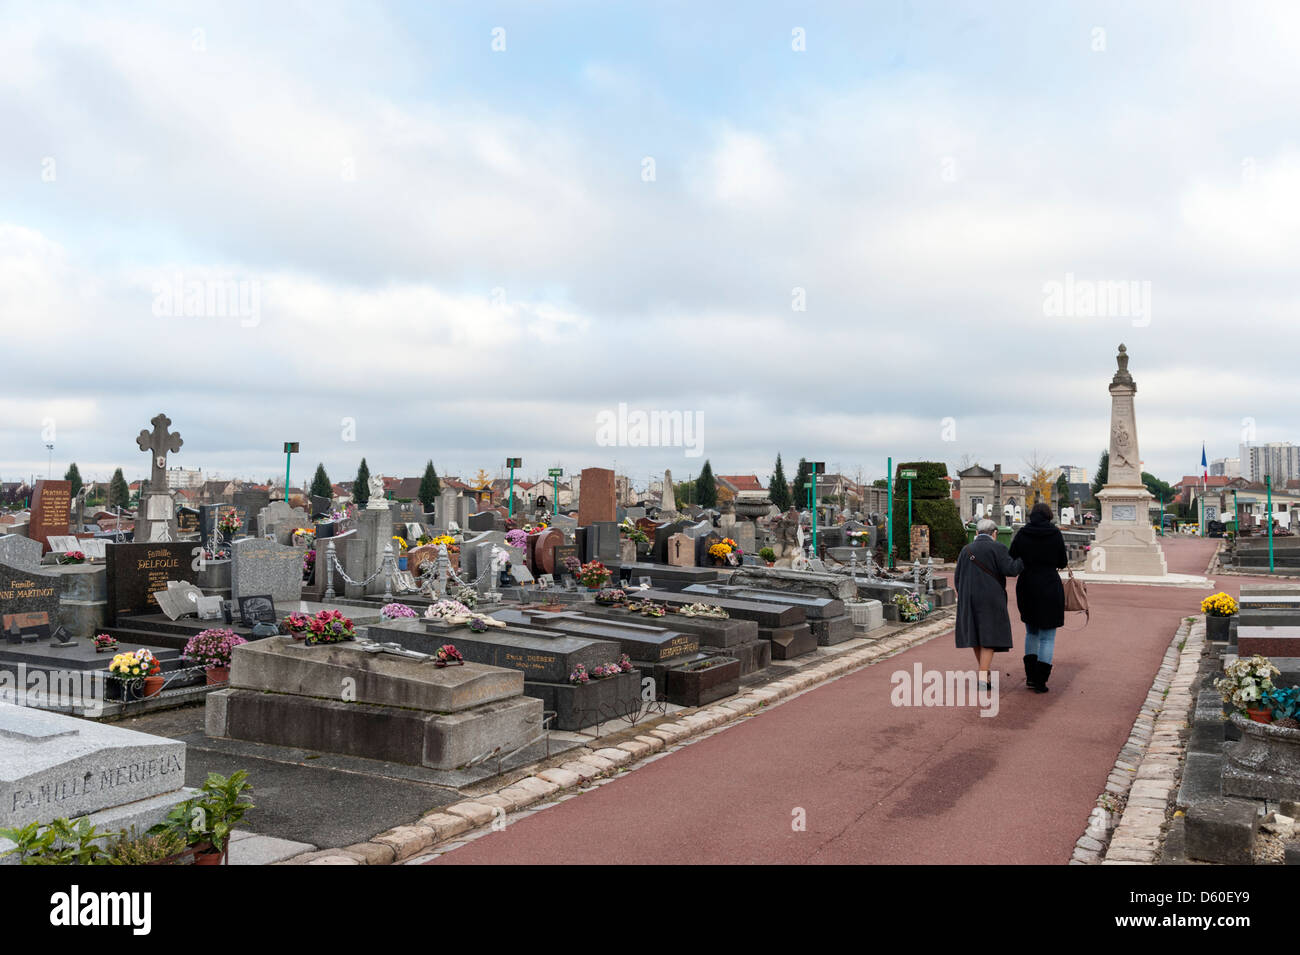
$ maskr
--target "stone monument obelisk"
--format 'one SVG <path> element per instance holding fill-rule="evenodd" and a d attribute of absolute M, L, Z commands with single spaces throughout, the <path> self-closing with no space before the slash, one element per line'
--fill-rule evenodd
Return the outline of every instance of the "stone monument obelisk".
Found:
<path fill-rule="evenodd" d="M 1149 504 L 1154 497 L 1142 483 L 1134 405 L 1135 383 L 1128 369 L 1129 357 L 1125 346 L 1120 344 L 1117 357 L 1118 367 L 1109 387 L 1112 401 L 1110 431 L 1108 480 L 1098 495 L 1102 512 L 1088 566 L 1089 571 L 1117 575 L 1163 576 L 1167 574 L 1166 562 L 1150 519 Z"/>

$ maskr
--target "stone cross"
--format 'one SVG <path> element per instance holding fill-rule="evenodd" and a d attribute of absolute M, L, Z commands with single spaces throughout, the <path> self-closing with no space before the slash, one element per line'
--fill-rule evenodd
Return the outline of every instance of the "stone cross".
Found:
<path fill-rule="evenodd" d="M 182 436 L 168 430 L 172 422 L 165 414 L 160 413 L 151 420 L 153 431 L 142 430 L 137 438 L 137 443 L 141 451 L 151 452 L 152 464 L 150 490 L 166 490 L 167 485 L 166 478 L 167 452 L 178 453 L 183 444 Z"/>

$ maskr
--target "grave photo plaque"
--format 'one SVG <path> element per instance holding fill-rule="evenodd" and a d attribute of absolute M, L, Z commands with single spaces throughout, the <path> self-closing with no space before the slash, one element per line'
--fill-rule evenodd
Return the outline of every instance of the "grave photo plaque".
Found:
<path fill-rule="evenodd" d="M 250 627 L 258 623 L 277 624 L 279 620 L 275 608 L 274 601 L 270 595 L 255 595 L 239 597 L 239 611 L 242 624 Z"/>

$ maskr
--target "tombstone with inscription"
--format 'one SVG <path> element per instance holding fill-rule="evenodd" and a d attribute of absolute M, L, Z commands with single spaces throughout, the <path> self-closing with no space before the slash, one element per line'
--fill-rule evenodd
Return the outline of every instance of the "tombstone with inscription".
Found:
<path fill-rule="evenodd" d="M 677 533 L 668 538 L 666 544 L 666 563 L 671 566 L 685 567 L 690 566 L 696 566 L 695 554 L 696 554 L 695 540 L 683 533 Z"/>
<path fill-rule="evenodd" d="M 69 535 L 71 526 L 71 483 L 67 481 L 38 480 L 33 491 L 31 513 L 28 528 L 28 537 L 43 544 L 47 553 L 50 549 L 48 543 L 49 537 Z"/>
<path fill-rule="evenodd" d="M 147 614 L 160 612 L 154 593 L 166 589 L 169 581 L 199 583 L 199 561 L 193 542 L 164 542 L 160 543 L 111 543 L 106 546 L 108 620 L 116 625 L 124 614 Z"/>
<path fill-rule="evenodd" d="M 185 743 L 70 716 L 0 702 L 0 828 L 18 828 L 34 822 L 47 824 L 56 818 L 84 818 L 101 831 L 134 830 L 140 834 L 163 820 L 173 806 L 195 794 L 185 787 Z M 0 858 L 0 864 L 18 864 L 16 854 Z M 0 853 L 14 846 L 0 838 Z"/>
<path fill-rule="evenodd" d="M 276 601 L 297 602 L 301 597 L 303 553 L 300 549 L 259 538 L 247 538 L 235 542 L 232 546 L 231 577 L 232 598 L 237 600 L 248 594 L 270 594 Z"/>

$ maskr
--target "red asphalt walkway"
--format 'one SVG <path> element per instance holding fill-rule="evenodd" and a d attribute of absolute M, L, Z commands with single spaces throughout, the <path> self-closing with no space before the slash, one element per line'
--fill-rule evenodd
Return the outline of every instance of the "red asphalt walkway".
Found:
<path fill-rule="evenodd" d="M 1208 591 L 1182 588 L 1094 584 L 1089 587 L 1092 615 L 1086 630 L 1058 632 L 1051 692 L 1041 695 L 1025 690 L 1021 660 L 1023 633 L 1010 596 L 1017 649 L 997 657 L 1001 675 L 999 712 L 985 718 L 973 707 L 893 707 L 890 675 L 920 662 L 927 670 L 972 669 L 973 654 L 953 648 L 951 632 L 805 693 L 591 791 L 520 820 L 442 856 L 433 864 L 518 863 L 978 863 L 1065 864 L 1087 821 L 1181 618 L 1199 613 L 1199 601 Z M 1165 547 L 1170 572 L 1202 574 L 1216 541 L 1169 537 Z M 1223 577 L 1216 584 L 1233 595 L 1247 578 Z M 806 818 L 806 832 L 792 829 L 796 813 Z"/>

